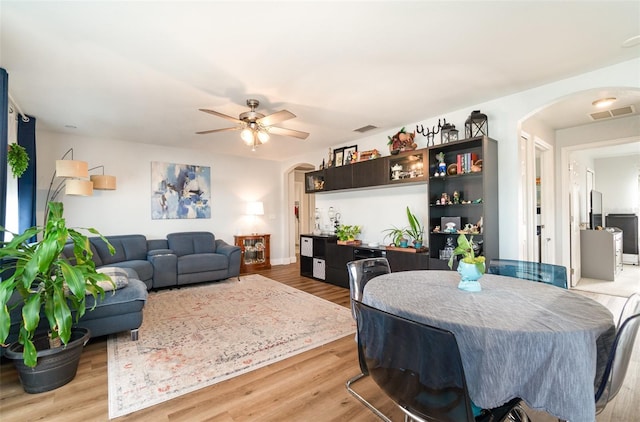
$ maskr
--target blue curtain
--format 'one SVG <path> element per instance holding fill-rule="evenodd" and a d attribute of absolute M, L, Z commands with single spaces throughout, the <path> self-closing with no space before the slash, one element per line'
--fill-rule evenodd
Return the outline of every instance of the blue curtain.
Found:
<path fill-rule="evenodd" d="M 0 68 L 0 180 L 2 181 L 0 184 L 0 226 L 4 227 L 6 223 L 7 189 L 7 159 L 8 137 L 8 74 L 5 69 Z M 4 232 L 0 232 L 0 241 L 4 241 Z"/>
<path fill-rule="evenodd" d="M 17 132 L 18 144 L 26 149 L 29 159 L 29 163 L 27 169 L 18 180 L 19 233 L 21 233 L 30 227 L 36 225 L 36 191 L 37 193 L 36 177 L 36 118 L 29 116 L 25 120 L 21 114 L 18 118 L 18 128 Z"/>

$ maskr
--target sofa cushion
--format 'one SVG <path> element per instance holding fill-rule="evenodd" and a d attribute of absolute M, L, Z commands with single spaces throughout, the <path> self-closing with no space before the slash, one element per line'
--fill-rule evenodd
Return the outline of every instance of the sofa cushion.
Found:
<path fill-rule="evenodd" d="M 145 259 L 143 260 L 133 260 L 113 263 L 108 266 L 123 268 L 125 269 L 128 268 L 135 270 L 138 276 L 137 279 L 144 281 L 151 280 L 153 276 L 153 267 L 151 263 Z"/>
<path fill-rule="evenodd" d="M 178 258 L 178 274 L 183 274 L 222 270 L 226 270 L 228 267 L 228 260 L 226 256 L 220 254 L 210 253 L 199 254 L 185 255 Z"/>
<path fill-rule="evenodd" d="M 99 237 L 92 237 L 89 239 L 91 243 L 95 248 L 101 261 L 101 265 L 108 265 L 118 262 L 136 260 L 146 260 L 147 250 L 147 241 L 145 235 L 118 235 L 114 236 L 105 236 L 115 249 L 115 254 L 111 256 L 107 244 Z"/>
<path fill-rule="evenodd" d="M 167 235 L 168 247 L 179 257 L 186 255 L 205 253 L 216 253 L 216 247 L 215 236 L 209 232 L 179 232 L 177 233 L 172 233 Z"/>

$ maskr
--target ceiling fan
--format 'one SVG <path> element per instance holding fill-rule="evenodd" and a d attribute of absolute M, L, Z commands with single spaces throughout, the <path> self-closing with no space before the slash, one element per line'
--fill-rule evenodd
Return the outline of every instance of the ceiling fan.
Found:
<path fill-rule="evenodd" d="M 279 123 L 296 117 L 294 114 L 286 110 L 279 111 L 266 116 L 255 109 L 259 106 L 259 101 L 255 99 L 248 99 L 246 104 L 250 107 L 250 111 L 242 113 L 236 118 L 213 110 L 205 109 L 199 109 L 200 111 L 224 118 L 237 124 L 237 126 L 196 132 L 198 134 L 206 134 L 218 132 L 241 130 L 241 138 L 254 150 L 257 145 L 267 142 L 269 138 L 269 134 L 272 134 L 295 137 L 301 139 L 306 139 L 310 133 L 273 126 Z"/>

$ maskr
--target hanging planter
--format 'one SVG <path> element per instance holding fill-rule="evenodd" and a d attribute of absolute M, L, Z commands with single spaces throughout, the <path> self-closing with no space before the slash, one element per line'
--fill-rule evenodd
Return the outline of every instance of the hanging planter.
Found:
<path fill-rule="evenodd" d="M 25 148 L 21 146 L 16 143 L 13 143 L 8 146 L 7 161 L 11 169 L 13 175 L 17 178 L 21 177 L 21 176 L 27 168 L 29 161 L 29 157 L 27 153 Z"/>

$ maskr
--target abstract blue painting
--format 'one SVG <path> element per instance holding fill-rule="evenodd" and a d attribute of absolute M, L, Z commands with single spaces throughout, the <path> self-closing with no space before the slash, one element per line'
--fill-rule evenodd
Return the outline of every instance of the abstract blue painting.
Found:
<path fill-rule="evenodd" d="M 184 219 L 211 218 L 211 192 L 210 167 L 204 166 L 159 162 L 151 162 L 151 213 L 152 219 Z"/>

